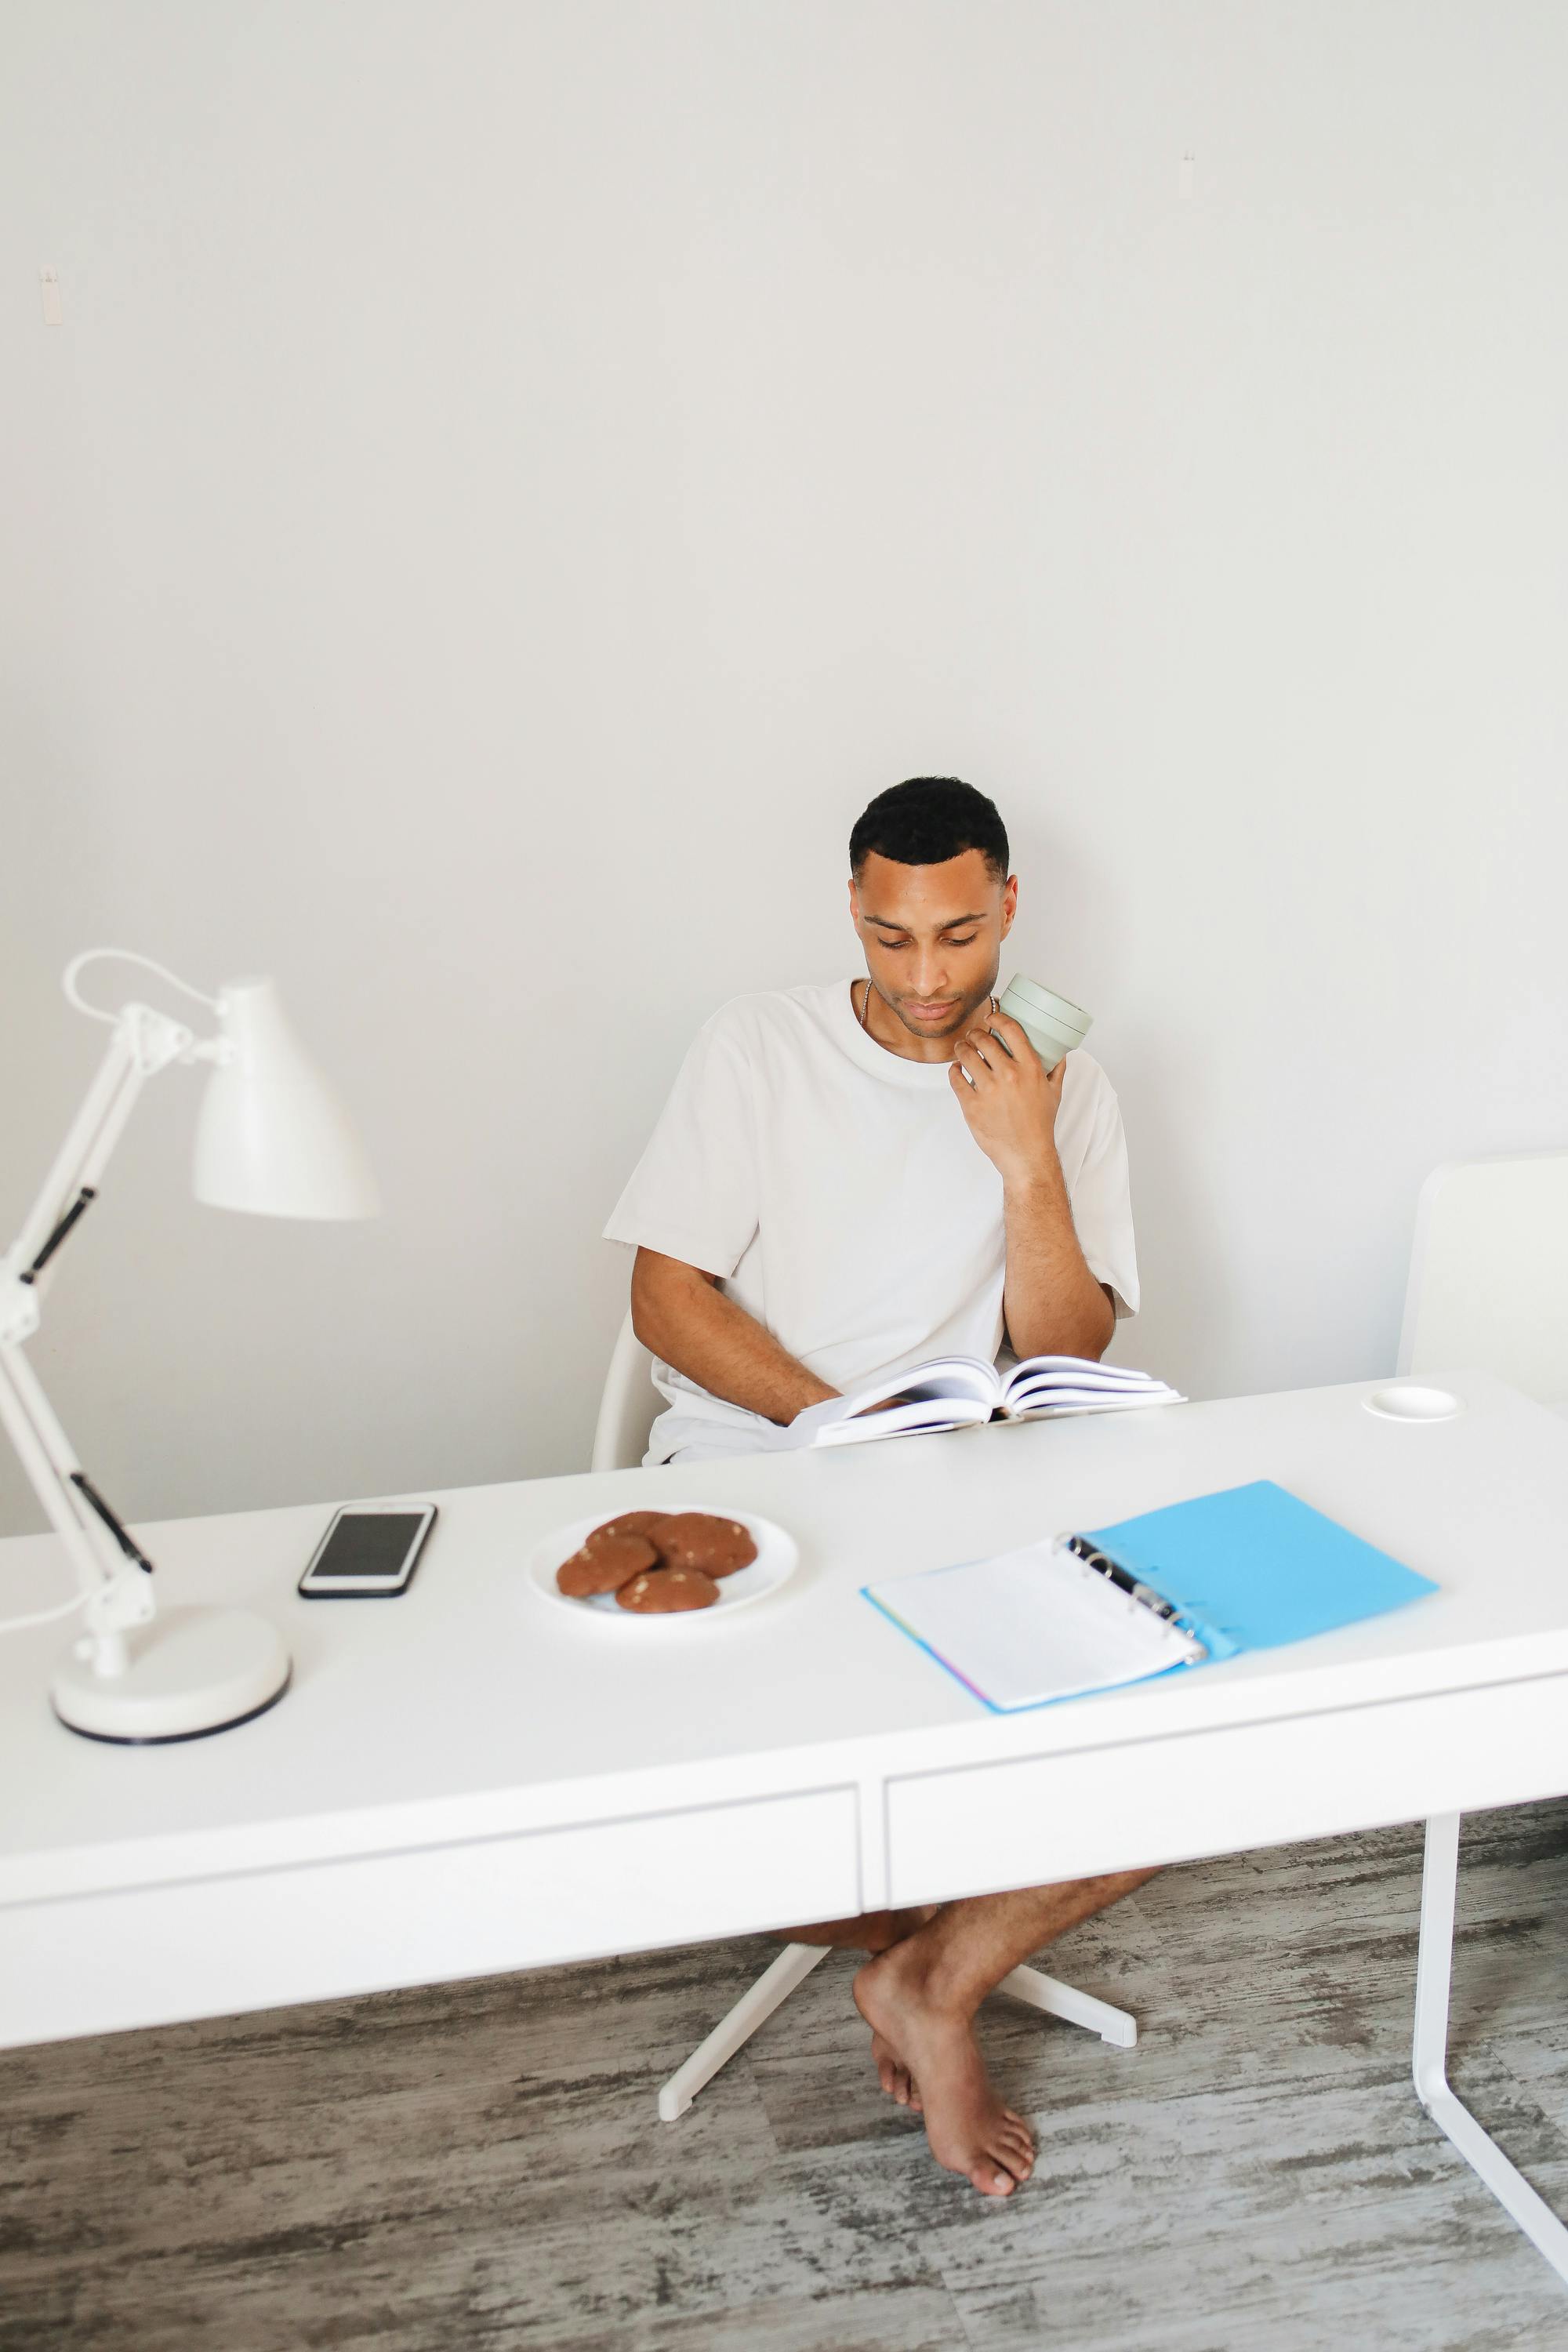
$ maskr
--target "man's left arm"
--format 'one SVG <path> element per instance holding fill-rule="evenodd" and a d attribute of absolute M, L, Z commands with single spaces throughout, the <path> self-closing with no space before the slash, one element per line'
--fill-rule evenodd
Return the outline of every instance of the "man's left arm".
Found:
<path fill-rule="evenodd" d="M 972 1136 L 1003 1177 L 1005 1234 L 1005 1319 L 1008 1339 L 1018 1358 L 1054 1353 L 1099 1360 L 1115 1330 L 1115 1311 L 1110 1290 L 1091 1273 L 1077 1238 L 1068 1190 L 1054 1139 L 1066 1068 L 1065 1055 L 1048 1075 L 1018 1023 L 994 1010 L 980 1017 L 957 1047 L 949 1074 Z"/>

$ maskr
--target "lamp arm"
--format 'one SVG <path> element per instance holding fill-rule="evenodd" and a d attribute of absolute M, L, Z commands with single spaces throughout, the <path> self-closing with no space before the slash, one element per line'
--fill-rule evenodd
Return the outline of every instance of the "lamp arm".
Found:
<path fill-rule="evenodd" d="M 100 1672 L 121 1670 L 124 1652 L 118 1636 L 127 1626 L 149 1621 L 154 1612 L 149 1563 L 126 1556 L 93 1507 L 90 1489 L 76 1465 L 68 1441 L 19 1346 L 0 1344 L 0 1421 L 75 1570 L 81 1598 L 88 1605 L 88 1620 Z"/>
<path fill-rule="evenodd" d="M 38 1193 L 4 1261 L 0 1263 L 14 1278 L 24 1281 L 42 1268 L 37 1264 L 84 1190 L 93 1191 L 148 1077 L 174 1059 L 194 1055 L 197 1049 L 189 1029 L 142 1005 L 131 1003 L 120 1014 L 108 1049 Z"/>
<path fill-rule="evenodd" d="M 200 1054 L 189 1030 L 142 1005 L 129 1004 L 119 1014 L 110 1045 L 16 1240 L 0 1263 L 0 1420 L 52 1525 L 63 1542 L 88 1605 L 89 1644 L 99 1674 L 113 1675 L 125 1667 L 123 1629 L 150 1620 L 153 1612 L 149 1568 L 88 1483 L 63 1429 L 22 1349 L 38 1327 L 46 1264 L 94 1193 L 100 1178 L 149 1076 L 174 1060 Z"/>
<path fill-rule="evenodd" d="M 4 1261 L 6 1270 L 18 1278 L 29 1270 L 72 1196 L 78 1193 L 86 1179 L 84 1171 L 105 1125 L 112 1119 L 121 1092 L 129 1092 L 132 1101 L 139 1088 L 133 1050 L 122 1029 L 118 1028 L 50 1169 Z M 113 1123 L 116 1130 L 123 1124 L 124 1113 Z"/>

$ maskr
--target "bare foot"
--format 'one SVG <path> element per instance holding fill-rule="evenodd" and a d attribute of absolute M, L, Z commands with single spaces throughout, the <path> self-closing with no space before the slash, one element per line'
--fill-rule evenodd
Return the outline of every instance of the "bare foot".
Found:
<path fill-rule="evenodd" d="M 896 1945 L 858 1969 L 853 1985 L 857 2004 L 890 2063 L 918 2084 L 928 2141 L 939 2164 L 967 2178 L 982 2195 L 1010 2196 L 1033 2170 L 1033 2137 L 1023 2119 L 1002 2104 L 989 2080 L 967 2016 L 942 2009 L 931 1997 L 921 1952 L 908 1942 Z"/>
<path fill-rule="evenodd" d="M 909 2107 L 917 2114 L 924 2112 L 918 2089 L 908 2069 L 889 2042 L 879 2033 L 872 2032 L 872 2054 L 883 2090 L 899 2104 Z"/>

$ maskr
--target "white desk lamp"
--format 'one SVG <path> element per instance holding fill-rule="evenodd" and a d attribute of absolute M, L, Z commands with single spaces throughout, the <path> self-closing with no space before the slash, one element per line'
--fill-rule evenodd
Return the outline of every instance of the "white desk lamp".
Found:
<path fill-rule="evenodd" d="M 143 957 L 101 949 L 75 958 L 63 977 L 71 1004 L 114 1029 L 110 1049 L 21 1233 L 0 1264 L 0 1419 L 75 1569 L 80 1589 L 75 1600 L 17 1622 L 40 1622 L 84 1608 L 86 1632 L 57 1672 L 49 1692 L 56 1715 L 70 1728 L 99 1739 L 135 1744 L 182 1739 L 228 1727 L 268 1707 L 287 1688 L 291 1663 L 279 1635 L 267 1621 L 243 1611 L 211 1607 L 155 1610 L 151 1564 L 82 1472 L 22 1348 L 37 1328 L 48 1263 L 96 1195 L 101 1172 L 147 1078 L 174 1062 L 213 1066 L 197 1125 L 192 1184 L 196 1199 L 212 1205 L 264 1214 L 331 1220 L 373 1215 L 380 1205 L 374 1178 L 342 1109 L 292 1035 L 271 979 L 237 980 L 210 999 Z M 219 1034 L 198 1041 L 189 1028 L 137 1002 L 112 1014 L 84 1003 L 75 984 L 84 965 L 104 956 L 137 962 L 218 1014 Z"/>

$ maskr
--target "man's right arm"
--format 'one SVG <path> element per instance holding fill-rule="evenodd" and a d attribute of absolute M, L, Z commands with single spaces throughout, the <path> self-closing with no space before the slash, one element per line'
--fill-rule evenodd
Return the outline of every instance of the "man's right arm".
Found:
<path fill-rule="evenodd" d="M 631 1312 L 636 1335 L 655 1355 L 714 1395 L 784 1425 L 807 1406 L 838 1394 L 788 1353 L 752 1316 L 717 1289 L 717 1278 L 685 1262 L 640 1246 L 637 1250 L 631 1282 Z"/>

